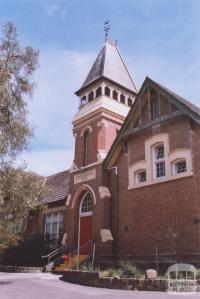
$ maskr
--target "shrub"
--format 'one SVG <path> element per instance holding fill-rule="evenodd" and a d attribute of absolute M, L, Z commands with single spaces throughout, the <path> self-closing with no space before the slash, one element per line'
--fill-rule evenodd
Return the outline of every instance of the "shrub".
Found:
<path fill-rule="evenodd" d="M 22 266 L 43 266 L 46 261 L 42 261 L 42 255 L 48 254 L 50 250 L 49 249 L 49 245 L 44 239 L 43 235 L 37 234 L 32 234 L 19 241 L 17 244 L 6 249 L 2 254 L 1 263 L 5 265 Z"/>
<path fill-rule="evenodd" d="M 134 278 L 139 278 L 141 277 L 143 273 L 142 272 L 139 268 L 137 268 L 135 264 L 134 264 L 130 261 L 123 261 L 125 262 L 120 262 L 120 266 L 122 270 L 122 272 L 123 272 L 121 276 L 123 277 Z"/>

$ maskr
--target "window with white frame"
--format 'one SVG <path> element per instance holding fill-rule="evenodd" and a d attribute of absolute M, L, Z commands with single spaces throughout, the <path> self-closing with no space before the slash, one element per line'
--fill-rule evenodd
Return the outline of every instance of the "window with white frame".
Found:
<path fill-rule="evenodd" d="M 135 172 L 135 182 L 136 184 L 144 182 L 146 182 L 146 170 L 142 169 L 144 170 L 139 170 Z"/>
<path fill-rule="evenodd" d="M 154 158 L 153 156 L 154 162 L 154 174 L 155 178 L 165 177 L 165 159 L 164 144 L 158 144 L 160 145 L 156 145 L 153 149 L 154 149 L 153 152 Z"/>
<path fill-rule="evenodd" d="M 82 216 L 87 215 L 92 213 L 92 209 L 93 205 L 92 198 L 90 193 L 87 193 L 84 197 L 81 203 L 80 209 L 80 213 Z"/>
<path fill-rule="evenodd" d="M 56 212 L 52 213 L 46 214 L 45 223 L 45 233 L 46 237 L 50 238 L 51 239 L 59 239 L 59 238 L 62 233 L 63 225 L 63 214 L 60 212 Z"/>
<path fill-rule="evenodd" d="M 186 160 L 185 159 L 181 159 L 181 160 L 175 162 L 174 165 L 174 174 L 176 175 L 186 172 L 187 170 Z"/>

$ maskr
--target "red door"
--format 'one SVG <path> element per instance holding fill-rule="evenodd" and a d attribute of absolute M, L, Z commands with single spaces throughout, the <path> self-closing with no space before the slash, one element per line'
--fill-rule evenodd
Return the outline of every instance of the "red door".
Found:
<path fill-rule="evenodd" d="M 92 217 L 91 215 L 89 216 L 80 217 L 80 247 L 89 241 L 92 240 Z M 88 246 L 82 249 L 80 249 L 80 254 L 87 255 L 91 253 L 91 246 L 89 243 Z"/>

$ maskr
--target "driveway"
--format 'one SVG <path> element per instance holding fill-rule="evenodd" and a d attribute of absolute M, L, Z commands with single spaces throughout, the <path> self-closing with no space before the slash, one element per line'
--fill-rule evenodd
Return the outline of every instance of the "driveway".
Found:
<path fill-rule="evenodd" d="M 194 295 L 176 296 L 161 292 L 152 292 L 126 291 L 106 289 L 88 287 L 67 283 L 59 280 L 59 276 L 47 273 L 0 273 L 0 298 L 3 299 L 71 299 L 101 299 L 127 299 L 131 298 L 138 299 L 157 299 L 184 298 L 195 299 L 200 298 L 199 295 Z"/>

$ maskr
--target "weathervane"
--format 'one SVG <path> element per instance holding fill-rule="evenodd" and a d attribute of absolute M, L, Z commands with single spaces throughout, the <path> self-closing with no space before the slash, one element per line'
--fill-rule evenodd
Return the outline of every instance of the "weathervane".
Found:
<path fill-rule="evenodd" d="M 111 26 L 109 21 L 106 21 L 104 24 L 105 38 L 105 42 L 107 40 L 109 29 L 110 31 Z"/>

